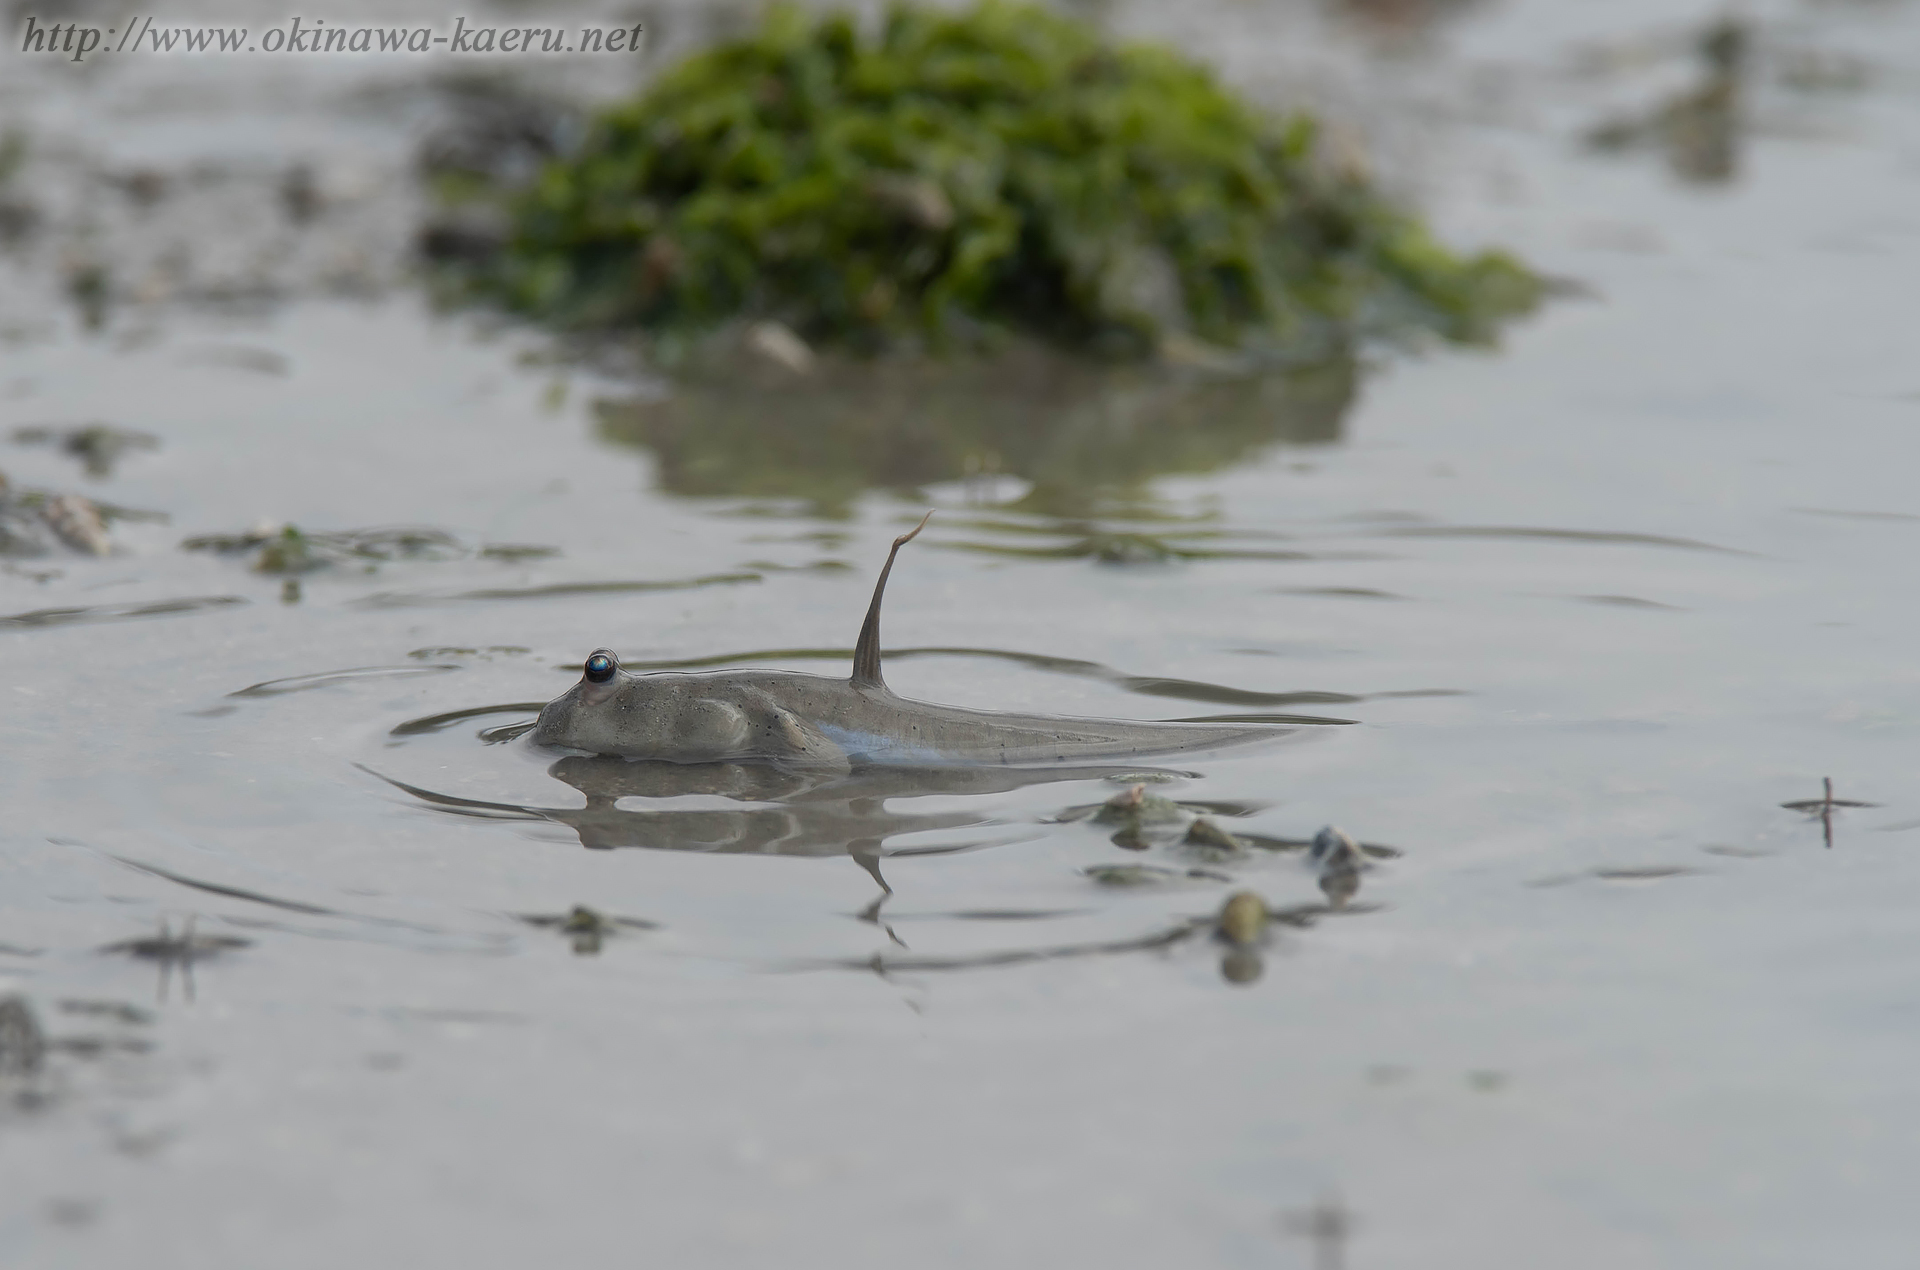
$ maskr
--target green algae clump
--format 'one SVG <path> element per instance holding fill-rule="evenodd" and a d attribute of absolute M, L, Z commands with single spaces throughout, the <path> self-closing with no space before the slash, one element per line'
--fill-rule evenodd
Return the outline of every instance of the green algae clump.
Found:
<path fill-rule="evenodd" d="M 1203 362 L 1222 351 L 1246 363 L 1315 362 L 1368 342 L 1428 336 L 1479 344 L 1539 300 L 1540 280 L 1507 254 L 1455 255 L 1354 171 L 1329 158 L 1309 117 L 1272 118 L 1220 85 L 1209 70 L 1162 46 L 1111 43 L 1090 26 L 1030 6 L 990 0 L 957 13 L 900 4 L 866 28 L 850 16 L 775 6 L 753 34 L 716 45 L 669 70 L 637 98 L 599 115 L 575 152 L 550 161 L 528 186 L 507 194 L 510 234 L 483 270 L 483 286 L 516 310 L 573 328 L 643 328 L 669 348 L 738 319 L 778 320 L 807 340 L 861 351 L 992 346 L 1015 334 L 1102 354 Z"/>

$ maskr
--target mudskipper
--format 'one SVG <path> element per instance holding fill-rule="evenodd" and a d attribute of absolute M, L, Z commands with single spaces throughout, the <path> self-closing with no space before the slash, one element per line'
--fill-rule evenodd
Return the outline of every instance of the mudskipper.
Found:
<path fill-rule="evenodd" d="M 1268 724 L 1129 721 L 981 711 L 909 700 L 889 691 L 881 674 L 880 615 L 887 580 L 899 550 L 925 528 L 930 512 L 912 531 L 895 539 L 879 577 L 857 642 L 851 678 L 841 679 L 799 672 L 749 669 L 699 673 L 663 672 L 635 674 L 622 670 L 614 653 L 603 648 L 588 656 L 581 681 L 544 707 L 532 732 L 533 743 L 594 754 L 683 763 L 754 761 L 842 771 L 858 766 L 1013 766 L 1124 759 L 1224 748 L 1276 737 L 1289 729 Z"/>

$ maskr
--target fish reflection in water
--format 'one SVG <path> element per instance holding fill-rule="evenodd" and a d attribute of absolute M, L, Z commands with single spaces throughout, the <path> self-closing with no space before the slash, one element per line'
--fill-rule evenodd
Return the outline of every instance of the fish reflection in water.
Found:
<path fill-rule="evenodd" d="M 590 850 L 636 847 L 664 850 L 850 857 L 876 882 L 881 894 L 857 917 L 884 929 L 896 951 L 816 964 L 878 973 L 972 969 L 1167 949 L 1210 933 L 1220 945 L 1220 973 L 1230 984 L 1250 984 L 1262 976 L 1269 933 L 1278 926 L 1305 928 L 1322 915 L 1370 911 L 1352 902 L 1367 855 L 1391 859 L 1398 850 L 1355 841 L 1331 828 L 1312 841 L 1228 833 L 1211 817 L 1248 815 L 1266 804 L 1237 802 L 1177 802 L 1147 792 L 1148 786 L 1196 776 L 1190 772 L 1109 763 L 1068 766 L 858 767 L 850 771 L 753 762 L 679 763 L 572 754 L 552 762 L 546 772 L 585 797 L 585 806 L 569 807 L 479 799 L 430 790 L 363 768 L 437 811 L 487 820 L 537 822 L 565 826 Z M 1032 946 L 956 956 L 918 954 L 906 946 L 880 912 L 893 890 L 880 871 L 884 858 L 957 852 L 1008 841 L 1006 837 L 889 847 L 905 835 L 1009 825 L 985 806 L 911 812 L 891 804 L 908 798 L 990 796 L 1039 785 L 1092 781 L 1124 783 L 1124 791 L 1104 802 L 1072 806 L 1042 823 L 1088 820 L 1109 825 L 1164 818 L 1189 855 L 1201 847 L 1238 860 L 1252 849 L 1306 853 L 1330 902 L 1274 910 L 1248 892 L 1236 896 L 1220 914 L 1182 919 L 1141 936 L 1086 943 Z M 396 737 L 436 731 L 486 714 L 523 713 L 536 703 L 463 709 L 395 727 Z M 1119 877 L 1111 867 L 1088 870 L 1089 879 L 1108 885 L 1138 884 L 1176 871 L 1135 865 Z M 480 738 L 492 744 L 518 736 L 530 726 L 523 721 L 482 730 Z M 1231 874 L 1186 868 L 1179 876 L 1193 881 L 1230 882 Z M 945 916 L 1042 918 L 1066 913 L 996 911 Z M 569 916 L 527 919 L 570 931 Z M 688 799 L 718 801 L 719 805 L 685 806 Z M 598 951 L 598 939 L 589 938 L 582 952 Z"/>
<path fill-rule="evenodd" d="M 586 796 L 586 807 L 574 809 L 477 800 L 438 793 L 383 776 L 389 783 L 440 810 L 488 819 L 543 821 L 566 826 L 591 850 L 624 847 L 728 853 L 867 857 L 944 853 L 984 844 L 968 843 L 885 849 L 887 841 L 907 834 L 1004 824 L 985 811 L 908 812 L 889 809 L 890 799 L 940 795 L 958 796 L 999 794 L 1045 783 L 1102 779 L 1138 769 L 1111 766 L 923 768 L 865 767 L 852 772 L 794 770 L 761 763 L 682 764 L 570 755 L 551 764 L 547 773 Z M 743 804 L 738 807 L 620 807 L 622 799 L 667 800 L 701 795 Z"/>

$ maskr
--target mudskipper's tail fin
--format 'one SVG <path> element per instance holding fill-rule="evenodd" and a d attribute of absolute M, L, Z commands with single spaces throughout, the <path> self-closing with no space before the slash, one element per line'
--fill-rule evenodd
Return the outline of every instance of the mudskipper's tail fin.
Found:
<path fill-rule="evenodd" d="M 913 530 L 896 538 L 878 579 L 871 603 L 857 641 L 851 683 L 858 688 L 885 688 L 881 672 L 880 637 L 880 615 L 885 588 L 893 562 L 900 548 L 919 534 L 933 515 L 930 510 Z"/>

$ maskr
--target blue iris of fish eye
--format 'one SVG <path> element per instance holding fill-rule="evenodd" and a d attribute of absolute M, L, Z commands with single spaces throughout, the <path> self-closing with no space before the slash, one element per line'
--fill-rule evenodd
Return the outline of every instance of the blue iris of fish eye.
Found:
<path fill-rule="evenodd" d="M 586 679 L 594 683 L 605 683 L 613 677 L 617 666 L 612 655 L 603 651 L 593 653 L 587 660 L 584 667 Z"/>

